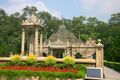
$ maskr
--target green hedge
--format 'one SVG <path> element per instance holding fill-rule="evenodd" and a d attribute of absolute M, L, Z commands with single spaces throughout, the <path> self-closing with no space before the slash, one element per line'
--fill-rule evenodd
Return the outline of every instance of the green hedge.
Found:
<path fill-rule="evenodd" d="M 105 61 L 104 60 L 104 65 L 117 71 L 120 72 L 120 63 L 118 62 Z"/>

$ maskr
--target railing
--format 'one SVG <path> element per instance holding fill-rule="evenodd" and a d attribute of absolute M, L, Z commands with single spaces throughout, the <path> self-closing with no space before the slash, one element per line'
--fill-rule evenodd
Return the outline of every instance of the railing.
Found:
<path fill-rule="evenodd" d="M 75 59 L 75 62 L 78 63 L 96 63 L 95 59 Z M 0 62 L 6 62 L 11 61 L 10 57 L 1 57 L 0 60 Z M 37 61 L 44 61 L 45 57 L 37 57 Z M 63 62 L 63 59 L 61 58 L 57 58 L 56 61 L 59 62 Z M 26 57 L 22 57 L 22 61 L 26 61 Z"/>

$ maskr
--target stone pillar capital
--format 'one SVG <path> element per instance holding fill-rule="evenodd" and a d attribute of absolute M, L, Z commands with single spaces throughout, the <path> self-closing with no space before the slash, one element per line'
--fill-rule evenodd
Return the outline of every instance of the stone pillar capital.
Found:
<path fill-rule="evenodd" d="M 101 39 L 98 39 L 98 44 L 97 42 L 96 47 L 98 47 L 101 48 L 99 47 L 103 48 L 105 46 L 101 43 Z"/>

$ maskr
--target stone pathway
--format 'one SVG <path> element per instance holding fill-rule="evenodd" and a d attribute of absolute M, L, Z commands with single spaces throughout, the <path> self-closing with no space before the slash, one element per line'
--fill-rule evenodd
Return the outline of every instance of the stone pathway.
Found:
<path fill-rule="evenodd" d="M 115 71 L 115 70 L 112 69 L 104 66 L 104 70 L 105 78 L 104 80 L 120 80 L 120 73 Z"/>

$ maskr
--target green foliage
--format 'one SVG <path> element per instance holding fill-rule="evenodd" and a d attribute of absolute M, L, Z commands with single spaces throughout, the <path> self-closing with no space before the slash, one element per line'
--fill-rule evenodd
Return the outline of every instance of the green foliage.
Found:
<path fill-rule="evenodd" d="M 70 67 L 74 65 L 75 63 L 75 59 L 73 57 L 69 56 L 65 56 L 63 59 L 63 63 L 64 63 L 68 66 L 66 67 Z"/>
<path fill-rule="evenodd" d="M 75 63 L 74 68 L 76 68 L 80 71 L 86 71 L 86 65 L 80 64 L 76 64 Z"/>
<path fill-rule="evenodd" d="M 104 60 L 104 65 L 117 71 L 120 72 L 120 63 L 118 62 L 105 61 Z"/>
<path fill-rule="evenodd" d="M 37 67 L 45 67 L 46 66 L 44 62 L 38 62 L 34 65 Z"/>
<path fill-rule="evenodd" d="M 111 26 L 115 26 L 120 25 L 120 13 L 115 13 L 117 14 L 112 14 L 110 20 L 109 18 L 109 23 Z"/>
<path fill-rule="evenodd" d="M 45 58 L 45 63 L 47 66 L 51 66 L 55 64 L 56 62 L 56 58 L 54 56 L 50 55 L 49 56 Z"/>
<path fill-rule="evenodd" d="M 87 34 L 81 34 L 80 37 L 81 40 L 85 42 L 86 42 L 89 37 L 89 35 Z"/>
<path fill-rule="evenodd" d="M 26 63 L 27 65 L 32 66 L 30 65 L 35 65 L 35 64 L 37 61 L 37 56 L 33 54 L 29 54 L 29 56 L 27 56 Z"/>
<path fill-rule="evenodd" d="M 62 63 L 58 63 L 54 65 L 54 67 L 61 68 L 62 69 L 68 67 L 64 64 Z"/>
<path fill-rule="evenodd" d="M 11 58 L 11 62 L 13 65 L 17 65 L 17 64 L 21 63 L 22 58 L 21 57 L 21 56 L 17 54 L 18 55 L 13 55 L 9 58 Z"/>

